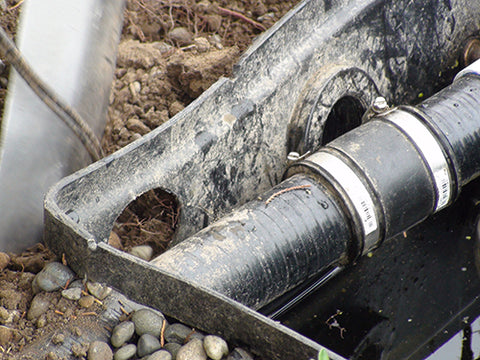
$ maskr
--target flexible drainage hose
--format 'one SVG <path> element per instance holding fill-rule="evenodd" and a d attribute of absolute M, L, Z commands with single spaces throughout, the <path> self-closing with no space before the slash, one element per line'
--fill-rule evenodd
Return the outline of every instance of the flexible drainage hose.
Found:
<path fill-rule="evenodd" d="M 453 84 L 416 107 L 401 107 L 379 116 L 333 141 L 316 153 L 290 167 L 285 176 L 289 178 L 257 200 L 248 204 L 161 255 L 153 261 L 156 266 L 220 292 L 254 309 L 264 306 L 299 284 L 333 266 L 341 266 L 379 246 L 381 242 L 402 232 L 452 203 L 462 187 L 480 174 L 480 60 L 458 75 Z"/>

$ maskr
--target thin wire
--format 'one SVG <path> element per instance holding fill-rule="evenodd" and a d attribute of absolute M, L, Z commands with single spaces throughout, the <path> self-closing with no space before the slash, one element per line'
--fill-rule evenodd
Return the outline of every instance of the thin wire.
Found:
<path fill-rule="evenodd" d="M 15 45 L 10 39 L 1 26 L 0 29 L 0 55 L 13 66 L 18 73 L 26 82 L 33 91 L 75 134 L 83 144 L 93 160 L 96 161 L 103 157 L 103 152 L 99 141 L 88 124 L 77 111 L 70 106 L 47 84 L 34 72 Z"/>

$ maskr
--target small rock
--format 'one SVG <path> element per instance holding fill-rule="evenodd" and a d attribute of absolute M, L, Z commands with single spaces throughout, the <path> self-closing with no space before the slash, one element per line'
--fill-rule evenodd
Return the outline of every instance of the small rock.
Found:
<path fill-rule="evenodd" d="M 111 342 L 112 346 L 116 347 L 120 347 L 131 339 L 135 331 L 135 326 L 133 322 L 129 321 L 124 321 L 119 324 L 112 329 Z"/>
<path fill-rule="evenodd" d="M 100 300 L 104 300 L 107 296 L 111 294 L 112 290 L 111 288 L 105 285 L 99 283 L 87 281 L 86 286 L 90 294 Z"/>
<path fill-rule="evenodd" d="M 173 101 L 169 106 L 169 112 L 172 117 L 184 109 L 184 105 L 182 103 L 178 101 Z"/>
<path fill-rule="evenodd" d="M 46 265 L 34 278 L 32 284 L 33 293 L 37 293 L 42 290 L 49 292 L 58 290 L 65 287 L 67 283 L 75 276 L 72 270 L 60 263 L 56 262 L 51 262 Z"/>
<path fill-rule="evenodd" d="M 207 52 L 210 48 L 210 44 L 208 40 L 204 37 L 199 37 L 194 39 L 194 43 L 198 52 L 202 53 Z"/>
<path fill-rule="evenodd" d="M 129 84 L 129 89 L 132 96 L 134 97 L 138 96 L 141 90 L 141 84 L 139 81 L 135 81 Z"/>
<path fill-rule="evenodd" d="M 163 350 L 159 350 L 150 355 L 147 359 L 148 360 L 172 360 L 172 356 L 169 351 Z"/>
<path fill-rule="evenodd" d="M 198 339 L 193 339 L 186 344 L 182 346 L 179 350 L 177 354 L 176 360 L 206 360 L 207 356 L 204 350 L 202 341 Z"/>
<path fill-rule="evenodd" d="M 159 337 L 163 323 L 165 320 L 164 316 L 157 312 L 145 308 L 135 311 L 132 316 L 132 321 L 134 322 L 137 335 L 141 336 L 144 334 L 149 334 L 155 337 Z"/>
<path fill-rule="evenodd" d="M 153 249 L 151 246 L 147 245 L 137 245 L 139 246 L 134 246 L 129 252 L 130 254 L 142 259 L 146 261 L 150 261 L 152 259 L 153 253 Z"/>
<path fill-rule="evenodd" d="M 90 295 L 86 295 L 81 297 L 78 302 L 79 305 L 84 308 L 88 308 L 92 306 L 95 300 L 95 298 L 94 297 Z"/>
<path fill-rule="evenodd" d="M 185 325 L 180 323 L 175 323 L 166 327 L 164 334 L 165 340 L 168 342 L 172 342 L 180 344 L 184 344 L 187 337 L 190 336 L 193 332 L 193 330 Z"/>
<path fill-rule="evenodd" d="M 38 318 L 36 322 L 36 327 L 39 328 L 43 328 L 47 323 L 47 319 L 44 313 L 38 317 Z"/>
<path fill-rule="evenodd" d="M 71 351 L 74 356 L 79 358 L 88 356 L 87 355 L 87 353 L 89 346 L 89 344 L 81 343 L 83 344 L 78 343 L 74 343 L 71 347 Z"/>
<path fill-rule="evenodd" d="M 0 271 L 1 271 L 9 264 L 10 260 L 10 258 L 8 254 L 1 252 L 0 253 Z"/>
<path fill-rule="evenodd" d="M 56 333 L 58 334 L 53 335 L 51 340 L 53 344 L 58 345 L 62 344 L 65 340 L 65 335 L 61 333 Z"/>
<path fill-rule="evenodd" d="M 134 133 L 129 140 L 131 142 L 132 142 L 141 138 L 143 138 L 141 137 L 143 136 L 138 133 Z"/>
<path fill-rule="evenodd" d="M 211 45 L 215 47 L 219 50 L 223 49 L 223 46 L 221 42 L 221 38 L 218 34 L 214 34 L 210 36 L 209 37 L 209 41 Z"/>
<path fill-rule="evenodd" d="M 132 118 L 127 121 L 126 126 L 128 130 L 144 135 L 151 131 L 151 129 L 141 121 L 140 120 L 135 118 Z M 147 246 L 145 245 L 140 245 L 143 246 Z"/>
<path fill-rule="evenodd" d="M 212 335 L 208 335 L 204 338 L 203 343 L 204 349 L 208 357 L 209 357 L 213 360 L 221 360 L 224 355 L 228 355 L 228 346 L 226 341 L 218 336 Z"/>
<path fill-rule="evenodd" d="M 168 351 L 172 356 L 173 359 L 176 359 L 177 354 L 182 345 L 179 344 L 174 342 L 169 342 L 171 343 L 167 343 L 164 345 L 164 349 Z"/>
<path fill-rule="evenodd" d="M 113 231 L 110 234 L 108 242 L 109 245 L 115 248 L 120 250 L 122 249 L 122 245 L 120 237 Z M 113 95 L 113 90 L 112 93 Z"/>
<path fill-rule="evenodd" d="M 83 334 L 82 330 L 78 327 L 76 325 L 73 329 L 73 332 L 76 337 L 81 337 Z"/>
<path fill-rule="evenodd" d="M 142 357 L 150 354 L 161 348 L 161 346 L 160 342 L 158 338 L 146 333 L 141 336 L 138 341 L 137 348 L 137 356 Z"/>
<path fill-rule="evenodd" d="M 4 307 L 0 305 L 0 325 L 7 325 L 12 323 L 20 318 L 20 314 L 18 310 L 8 310 Z"/>
<path fill-rule="evenodd" d="M 227 358 L 227 360 L 254 360 L 253 356 L 251 355 L 246 351 L 241 348 L 235 348 L 230 354 Z"/>
<path fill-rule="evenodd" d="M 9 344 L 12 340 L 13 336 L 13 330 L 5 326 L 0 326 L 0 346 L 4 346 Z"/>
<path fill-rule="evenodd" d="M 45 360 L 59 360 L 58 355 L 53 352 L 49 352 L 45 357 Z"/>
<path fill-rule="evenodd" d="M 136 345 L 132 344 L 128 344 L 120 348 L 115 352 L 114 356 L 114 360 L 126 360 L 130 359 L 136 355 L 137 349 Z"/>
<path fill-rule="evenodd" d="M 32 320 L 36 319 L 47 311 L 51 304 L 50 297 L 45 293 L 38 293 L 33 299 L 27 314 L 27 318 L 28 320 Z"/>
<path fill-rule="evenodd" d="M 213 32 L 217 32 L 220 28 L 222 24 L 222 18 L 220 15 L 216 14 L 209 14 L 204 16 L 206 22 L 209 29 Z"/>
<path fill-rule="evenodd" d="M 152 46 L 157 49 L 163 54 L 164 54 L 172 50 L 173 46 L 162 41 L 160 42 L 155 42 L 151 43 Z"/>
<path fill-rule="evenodd" d="M 88 360 L 112 360 L 113 358 L 113 354 L 111 349 L 110 346 L 106 343 L 102 341 L 93 341 L 90 345 L 88 351 Z"/>
<path fill-rule="evenodd" d="M 81 298 L 82 294 L 82 288 L 77 288 L 69 288 L 61 291 L 62 297 L 63 297 L 67 299 L 77 301 Z"/>
<path fill-rule="evenodd" d="M 184 46 L 192 44 L 193 38 L 193 36 L 191 32 L 187 29 L 183 27 L 179 27 L 172 29 L 168 34 L 168 38 L 174 42 L 177 46 Z"/>
<path fill-rule="evenodd" d="M 68 287 L 69 289 L 78 288 L 82 289 L 83 291 L 84 287 L 84 284 L 82 280 L 76 280 L 72 282 L 71 282 Z"/>
<path fill-rule="evenodd" d="M 5 321 L 9 318 L 9 313 L 7 309 L 5 307 L 1 306 L 0 307 L 0 320 Z"/>

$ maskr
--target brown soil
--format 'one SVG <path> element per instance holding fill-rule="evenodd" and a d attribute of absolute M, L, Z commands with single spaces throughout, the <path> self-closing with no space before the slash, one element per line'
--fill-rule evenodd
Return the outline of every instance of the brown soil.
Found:
<path fill-rule="evenodd" d="M 285 14 L 298 1 L 260 0 L 199 1 L 187 0 L 128 0 L 114 81 L 112 87 L 111 105 L 108 111 L 108 121 L 102 141 L 102 146 L 108 155 L 157 127 L 179 112 L 219 78 L 230 74 L 234 63 L 255 37 Z M 0 267 L 0 358 L 16 358 L 15 354 L 26 345 L 57 329 L 65 326 L 66 322 L 81 311 L 76 303 L 62 298 L 58 292 L 49 294 L 51 306 L 45 317 L 46 322 L 41 324 L 25 319 L 32 298 L 31 281 L 34 275 L 43 268 L 45 262 L 51 261 L 56 257 L 40 244 L 20 255 L 9 254 L 11 259 L 6 268 Z M 113 245 L 125 250 L 139 244 L 151 244 L 157 254 L 165 249 L 175 229 L 178 210 L 174 199 L 168 194 L 152 190 L 129 205 L 117 221 L 114 230 L 121 240 L 120 244 L 113 244 L 116 235 L 111 236 Z M 7 9 L 0 8 L 0 24 L 12 37 L 15 32 L 16 20 L 21 9 L 21 0 L 6 0 Z M 0 76 L 0 108 L 2 108 L 6 90 L 8 68 Z"/>

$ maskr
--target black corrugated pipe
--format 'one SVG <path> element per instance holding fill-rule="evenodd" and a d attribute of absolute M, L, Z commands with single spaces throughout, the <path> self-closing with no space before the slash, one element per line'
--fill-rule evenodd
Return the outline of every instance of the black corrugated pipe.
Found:
<path fill-rule="evenodd" d="M 416 107 L 400 107 L 375 117 L 367 123 L 341 136 L 307 158 L 292 165 L 287 172 L 286 180 L 255 201 L 251 202 L 159 256 L 152 262 L 158 267 L 220 292 L 254 309 L 259 309 L 293 288 L 332 267 L 344 265 L 379 246 L 381 242 L 402 232 L 452 203 L 462 187 L 480 174 L 480 60 L 459 74 L 453 84 Z"/>

